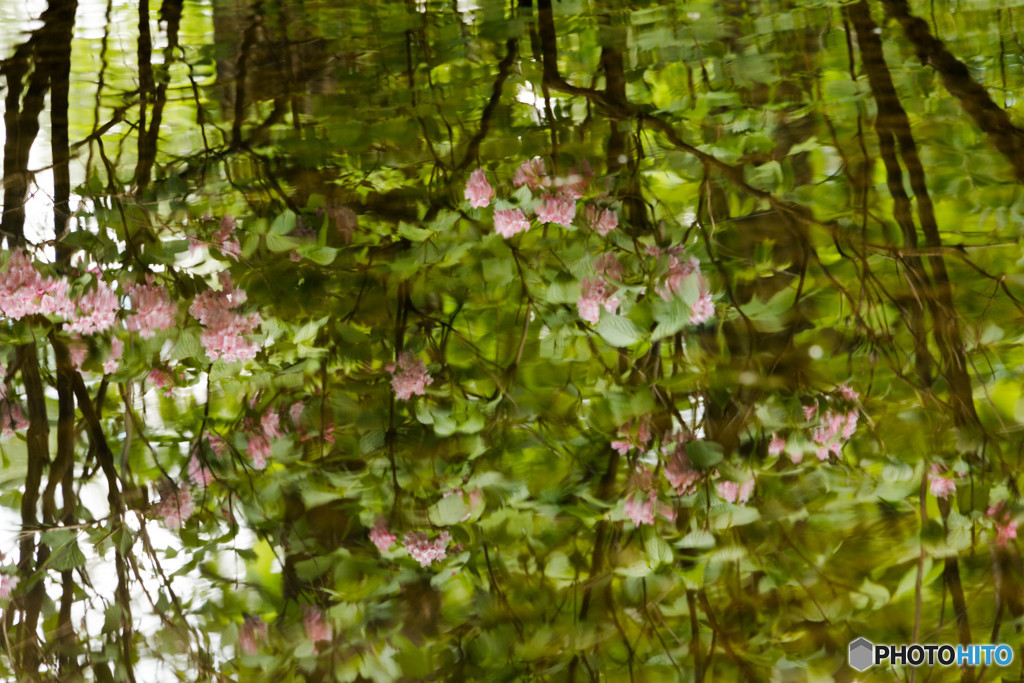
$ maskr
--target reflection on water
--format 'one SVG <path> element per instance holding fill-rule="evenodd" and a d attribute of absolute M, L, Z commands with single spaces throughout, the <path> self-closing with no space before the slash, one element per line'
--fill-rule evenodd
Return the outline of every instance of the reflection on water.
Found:
<path fill-rule="evenodd" d="M 839 671 L 852 623 L 866 616 L 900 624 L 885 634 L 908 641 L 933 628 L 948 640 L 981 639 L 1020 615 L 1019 556 L 1006 542 L 1010 523 L 988 507 L 1017 504 L 1012 442 L 1022 416 L 1018 359 L 1024 124 L 1016 105 L 1024 79 L 1020 9 L 995 3 L 816 3 L 808 7 L 734 3 L 445 2 L 305 3 L 0 1 L 4 123 L 3 238 L 86 288 L 90 266 L 123 284 L 154 276 L 181 299 L 180 329 L 131 349 L 113 382 L 98 371 L 110 341 L 92 339 L 88 385 L 119 470 L 106 471 L 78 393 L 63 377 L 43 324 L 5 327 L 7 389 L 30 404 L 30 381 L 16 378 L 30 355 L 41 360 L 49 436 L 5 438 L 4 546 L 28 587 L 8 613 L 9 673 L 33 670 L 145 679 L 298 665 L 314 680 L 355 679 L 346 663 L 361 661 L 366 679 L 508 669 L 525 678 L 617 671 L 788 679 L 788 661 L 812 679 Z M 260 361 L 226 368 L 208 363 L 199 348 L 207 328 L 182 322 L 206 275 L 228 267 L 260 314 Z M 389 577 L 366 552 L 368 528 L 387 539 L 384 518 L 401 532 L 465 523 L 457 578 Z M 156 529 L 151 543 L 133 518 L 162 480 L 185 481 L 189 458 L 212 455 L 227 448 L 199 522 L 177 536 Z M 682 481 L 657 536 L 615 501 L 651 489 L 664 469 Z M 87 528 L 88 564 L 52 568 L 37 525 Z M 431 400 L 393 401 L 384 355 L 433 372 Z M 315 651 L 299 643 L 315 597 L 353 645 Z M 295 433 L 263 427 L 265 453 L 289 466 L 259 474 L 239 466 L 266 409 Z M 718 476 L 728 492 L 757 483 L 758 514 L 709 515 Z M 36 506 L 22 503 L 50 479 L 63 438 L 73 439 L 73 479 Z M 919 497 L 928 477 L 977 477 L 971 498 Z M 496 228 L 490 207 L 553 218 L 512 242 L 527 222 Z M 857 439 L 810 436 L 841 409 Z M 600 432 L 643 476 L 591 452 Z M 835 467 L 796 479 L 794 448 Z M 259 647 L 257 616 L 273 621 L 276 660 Z M 542 183 L 549 177 L 584 179 L 569 213 L 566 188 Z M 149 385 L 156 367 L 178 385 L 165 400 Z M 892 537 L 891 557 L 872 567 L 865 558 L 891 550 L 875 546 L 879 529 Z M 519 183 L 516 168 L 537 157 L 550 167 Z M 981 606 L 954 626 L 941 604 L 963 613 L 966 595 Z M 975 556 L 975 545 L 996 523 L 1002 542 Z M 477 168 L 478 205 L 464 202 L 464 188 Z M 108 477 L 118 482 L 124 509 L 110 509 Z M 934 606 L 909 613 L 934 580 Z M 714 448 L 683 447 L 691 433 Z M 79 481 L 79 506 L 64 506 Z M 61 433 L 60 410 L 76 425 Z"/>

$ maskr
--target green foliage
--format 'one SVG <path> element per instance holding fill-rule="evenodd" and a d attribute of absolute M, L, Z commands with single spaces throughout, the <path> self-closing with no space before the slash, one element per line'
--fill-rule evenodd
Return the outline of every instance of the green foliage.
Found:
<path fill-rule="evenodd" d="M 1010 112 L 1024 69 L 1009 51 L 1020 17 L 1000 7 L 905 7 L 971 69 L 956 70 L 937 52 L 926 65 L 900 4 L 818 3 L 744 11 L 706 3 L 538 3 L 538 8 L 387 2 L 333 6 L 185 4 L 180 20 L 163 11 L 159 25 L 127 5 L 61 39 L 51 12 L 6 67 L 7 106 L 33 107 L 18 84 L 55 67 L 31 40 L 71 48 L 69 127 L 78 209 L 55 254 L 25 226 L 6 232 L 9 248 L 26 238 L 41 276 L 64 280 L 78 303 L 103 282 L 118 294 L 117 324 L 97 334 L 70 334 L 68 317 L 48 313 L 0 319 L 4 380 L 3 505 L 23 525 L 0 572 L 10 646 L 0 668 L 12 680 L 35 672 L 97 680 L 847 680 L 846 643 L 860 634 L 877 643 L 1002 640 L 1019 651 L 1023 580 L 1014 530 L 1020 513 L 1017 436 L 1024 420 L 1019 169 L 1006 141 L 971 112 L 981 95 L 962 80 L 964 72 Z M 152 282 L 178 304 L 172 325 L 132 330 L 139 283 Z M 230 291 L 224 272 L 239 290 L 221 316 L 234 322 L 239 355 L 218 349 L 201 305 Z M 550 196 L 574 188 L 574 220 L 539 220 Z M 522 210 L 531 228 L 506 238 L 495 227 L 495 211 Z M 466 184 L 479 167 L 496 194 L 484 207 L 470 205 Z M 908 667 L 866 671 L 866 681 L 908 677 Z M 537 157 L 533 181 L 514 184 L 523 163 Z M 992 666 L 974 673 L 985 681 L 1016 674 Z M 956 680 L 960 669 L 934 669 L 933 680 Z M 617 216 L 616 228 L 598 228 L 603 210 Z M 31 170 L 9 169 L 6 189 Z"/>

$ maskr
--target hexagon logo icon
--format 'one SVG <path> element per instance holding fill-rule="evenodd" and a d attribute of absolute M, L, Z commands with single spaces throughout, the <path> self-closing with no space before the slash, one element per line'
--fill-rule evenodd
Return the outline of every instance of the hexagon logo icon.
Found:
<path fill-rule="evenodd" d="M 849 644 L 849 662 L 850 666 L 858 671 L 863 671 L 870 667 L 874 664 L 874 647 L 871 642 L 860 636 Z"/>

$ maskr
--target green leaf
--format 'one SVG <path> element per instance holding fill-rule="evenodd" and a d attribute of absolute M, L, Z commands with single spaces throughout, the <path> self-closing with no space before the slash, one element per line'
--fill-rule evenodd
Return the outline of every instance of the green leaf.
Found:
<path fill-rule="evenodd" d="M 713 508 L 709 516 L 711 527 L 717 531 L 745 525 L 752 523 L 760 519 L 760 514 L 757 508 L 749 506 L 738 506 L 730 504 L 726 504 Z"/>
<path fill-rule="evenodd" d="M 268 243 L 270 236 L 283 236 L 288 234 L 295 230 L 297 223 L 297 219 L 296 214 L 290 211 L 286 211 L 276 217 L 270 227 L 268 235 Z"/>
<path fill-rule="evenodd" d="M 545 291 L 545 299 L 548 303 L 555 304 L 575 304 L 579 298 L 580 292 L 578 281 L 572 275 L 565 273 L 559 273 L 549 285 Z"/>
<path fill-rule="evenodd" d="M 76 541 L 72 542 L 57 548 L 51 555 L 48 563 L 51 568 L 57 571 L 69 571 L 82 566 L 86 565 L 86 559 Z"/>
<path fill-rule="evenodd" d="M 416 227 L 406 222 L 400 222 L 398 231 L 400 235 L 414 242 L 421 242 L 426 240 L 433 236 L 433 231 L 427 229 Z"/>
<path fill-rule="evenodd" d="M 199 335 L 192 330 L 184 330 L 179 333 L 178 340 L 171 354 L 171 360 L 180 360 L 188 358 L 195 358 L 203 356 L 203 349 Z"/>
<path fill-rule="evenodd" d="M 599 335 L 610 345 L 616 347 L 627 347 L 635 344 L 642 340 L 643 335 L 632 321 L 624 317 L 603 312 L 596 329 Z"/>
<path fill-rule="evenodd" d="M 647 553 L 649 562 L 652 567 L 656 567 L 665 564 L 672 564 L 674 557 L 672 547 L 657 535 L 653 534 L 645 541 L 645 549 Z"/>
<path fill-rule="evenodd" d="M 463 496 L 458 493 L 454 493 L 443 498 L 428 509 L 428 519 L 435 525 L 447 526 L 459 523 L 470 511 L 470 506 L 463 500 Z"/>
<path fill-rule="evenodd" d="M 337 257 L 338 249 L 324 246 L 308 245 L 301 245 L 297 250 L 300 255 L 307 259 L 322 266 L 327 266 L 333 263 Z"/>
<path fill-rule="evenodd" d="M 686 548 L 705 549 L 714 547 L 716 543 L 715 538 L 711 533 L 701 529 L 698 529 L 691 532 L 675 544 L 678 548 Z"/>
<path fill-rule="evenodd" d="M 708 469 L 718 464 L 723 458 L 723 450 L 721 445 L 716 442 L 704 440 L 695 440 L 687 443 L 685 447 L 687 457 L 694 466 L 701 469 Z"/>
<path fill-rule="evenodd" d="M 296 249 L 301 243 L 293 237 L 273 233 L 269 233 L 266 238 L 267 247 L 270 251 L 279 253 Z"/>

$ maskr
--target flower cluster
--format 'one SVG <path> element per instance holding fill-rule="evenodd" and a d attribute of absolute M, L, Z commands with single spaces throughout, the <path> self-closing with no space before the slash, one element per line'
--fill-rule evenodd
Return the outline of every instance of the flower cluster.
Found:
<path fill-rule="evenodd" d="M 111 328 L 115 324 L 119 307 L 118 296 L 100 279 L 96 284 L 96 288 L 83 295 L 78 301 L 78 314 L 70 319 L 67 329 L 73 333 L 86 335 L 103 332 Z"/>
<path fill-rule="evenodd" d="M 240 244 L 234 235 L 236 228 L 236 220 L 231 216 L 226 215 L 221 219 L 219 227 L 213 234 L 210 241 L 209 245 L 215 247 L 224 255 L 239 258 L 241 254 Z M 201 247 L 203 243 L 195 237 L 190 235 L 188 239 L 190 243 L 189 251 L 193 252 Z"/>
<path fill-rule="evenodd" d="M 1010 512 L 1005 509 L 1005 502 L 1000 502 L 989 507 L 986 513 L 987 516 L 993 519 L 996 532 L 996 543 L 1003 548 L 1011 539 L 1016 539 L 1018 523 L 1017 519 L 1011 519 Z"/>
<path fill-rule="evenodd" d="M 582 283 L 582 292 L 577 301 L 578 313 L 583 320 L 596 325 L 599 321 L 601 308 L 613 314 L 617 311 L 621 301 L 614 295 L 618 288 L 610 280 L 618 280 L 622 278 L 623 269 L 621 263 L 610 253 L 602 257 L 594 264 L 598 276 L 591 278 L 585 278 Z"/>
<path fill-rule="evenodd" d="M 5 399 L 0 404 L 0 420 L 2 420 L 2 436 L 7 437 L 12 436 L 16 432 L 27 430 L 29 424 L 20 405 Z"/>
<path fill-rule="evenodd" d="M 691 314 L 689 318 L 689 322 L 694 325 L 698 325 L 702 324 L 714 316 L 715 308 L 710 293 L 707 289 L 701 289 L 697 300 L 691 307 Z"/>
<path fill-rule="evenodd" d="M 422 567 L 426 567 L 437 561 L 445 559 L 447 555 L 447 547 L 452 538 L 447 530 L 441 532 L 435 540 L 431 541 L 425 532 L 408 532 L 403 539 L 403 544 L 413 558 L 419 562 Z"/>
<path fill-rule="evenodd" d="M 56 315 L 69 320 L 75 316 L 75 305 L 68 295 L 69 286 L 67 281 L 63 279 L 58 280 L 40 275 L 24 250 L 17 250 L 12 253 L 6 269 L 0 273 L 0 313 L 14 321 L 34 314 Z"/>
<path fill-rule="evenodd" d="M 202 488 L 206 488 L 212 480 L 212 474 L 210 470 L 203 465 L 199 458 L 194 455 L 189 459 L 187 471 L 190 480 L 194 484 Z"/>
<path fill-rule="evenodd" d="M 720 497 L 727 502 L 732 503 L 745 504 L 749 499 L 753 491 L 755 481 L 752 479 L 741 484 L 733 481 L 722 481 L 717 484 L 717 490 Z"/>
<path fill-rule="evenodd" d="M 4 574 L 0 576 L 0 599 L 8 600 L 12 593 L 20 582 L 21 578 L 17 575 Z"/>
<path fill-rule="evenodd" d="M 602 236 L 606 236 L 613 230 L 618 227 L 618 215 L 612 208 L 602 208 L 591 204 L 586 206 L 584 213 L 585 218 L 590 227 L 596 232 Z"/>
<path fill-rule="evenodd" d="M 802 407 L 804 421 L 812 424 L 809 436 L 814 445 L 813 452 L 820 461 L 827 461 L 831 456 L 840 457 L 844 445 L 855 433 L 858 425 L 860 413 L 856 403 L 858 393 L 844 383 L 837 388 L 838 397 L 822 398 L 811 404 Z M 799 447 L 793 446 L 787 447 L 787 440 L 777 433 L 773 433 L 768 448 L 769 455 L 776 456 L 787 453 L 794 464 L 801 464 L 805 453 Z M 824 407 L 824 412 L 819 412 L 819 402 L 829 402 Z"/>
<path fill-rule="evenodd" d="M 654 503 L 657 498 L 657 492 L 652 490 L 645 496 L 630 496 L 625 503 L 625 512 L 635 526 L 648 525 L 653 525 L 654 521 Z"/>
<path fill-rule="evenodd" d="M 619 439 L 612 441 L 611 447 L 623 455 L 627 454 L 634 447 L 645 449 L 650 442 L 652 437 L 650 416 L 644 416 L 637 421 L 635 436 L 633 433 L 633 420 L 631 420 L 620 428 L 618 432 Z"/>
<path fill-rule="evenodd" d="M 939 464 L 933 464 L 930 469 L 928 476 L 929 486 L 930 493 L 937 498 L 945 499 L 956 493 L 956 484 L 954 479 L 950 476 L 944 476 L 943 472 L 946 468 Z"/>
<path fill-rule="evenodd" d="M 656 286 L 655 290 L 662 299 L 670 301 L 678 294 L 689 277 L 694 276 L 702 279 L 699 262 L 696 258 L 692 257 L 685 261 L 681 260 L 681 252 L 677 250 L 669 250 L 669 267 L 662 283 Z M 660 251 L 655 248 L 650 251 L 655 256 L 660 255 Z"/>
<path fill-rule="evenodd" d="M 369 534 L 370 540 L 378 549 L 382 553 L 386 551 L 396 542 L 397 538 L 395 535 L 389 532 L 384 519 L 378 519 Z"/>
<path fill-rule="evenodd" d="M 391 364 L 384 366 L 386 370 L 393 374 L 392 386 L 398 399 L 407 400 L 414 395 L 425 395 L 425 387 L 431 384 L 433 380 L 428 373 L 425 364 L 411 352 L 407 351 L 400 354 L 397 365 Z"/>
<path fill-rule="evenodd" d="M 79 337 L 75 337 L 68 345 L 69 354 L 72 364 L 75 368 L 80 370 L 88 356 L 89 352 L 88 346 Z"/>
<path fill-rule="evenodd" d="M 239 632 L 238 645 L 243 654 L 253 655 L 258 654 L 260 643 L 266 640 L 268 631 L 267 624 L 260 617 L 254 616 L 247 616 Z"/>
<path fill-rule="evenodd" d="M 577 217 L 577 200 L 581 199 L 593 174 L 585 162 L 579 171 L 574 167 L 565 176 L 553 177 L 548 174 L 544 161 L 539 156 L 523 163 L 514 173 L 513 184 L 516 188 L 526 187 L 540 193 L 535 202 L 536 219 L 541 223 L 552 223 L 569 228 Z M 465 187 L 464 195 L 472 208 L 484 208 L 490 205 L 495 193 L 483 169 L 479 168 L 472 172 Z M 495 232 L 507 239 L 530 228 L 530 220 L 520 208 L 496 209 L 494 215 Z M 618 226 L 618 215 L 613 208 L 587 205 L 584 210 L 586 223 L 603 237 Z"/>
<path fill-rule="evenodd" d="M 563 195 L 548 195 L 537 209 L 537 218 L 542 223 L 555 223 L 567 227 L 571 226 L 576 214 L 576 200 L 571 197 Z"/>
<path fill-rule="evenodd" d="M 503 237 L 509 238 L 520 232 L 524 232 L 529 229 L 530 224 L 521 210 L 517 208 L 518 209 L 500 210 L 495 211 L 494 219 L 495 231 Z"/>
<path fill-rule="evenodd" d="M 151 338 L 156 331 L 165 330 L 174 326 L 177 312 L 177 304 L 170 300 L 165 289 L 154 284 L 151 274 L 146 280 L 146 284 L 133 284 L 128 286 L 127 290 L 134 312 L 126 321 L 125 326 L 130 331 L 138 332 L 142 338 Z"/>
<path fill-rule="evenodd" d="M 114 373 L 117 369 L 124 350 L 124 344 L 122 340 L 116 336 L 111 339 L 111 351 L 104 363 L 103 368 L 106 374 Z"/>
<path fill-rule="evenodd" d="M 314 643 L 331 640 L 332 636 L 332 630 L 330 625 L 325 619 L 323 611 L 319 608 L 314 606 L 304 605 L 303 610 L 305 614 L 304 619 L 304 628 L 307 638 Z M 316 647 L 313 652 L 317 652 Z"/>
<path fill-rule="evenodd" d="M 163 491 L 161 501 L 153 509 L 153 514 L 161 518 L 168 529 L 178 529 L 190 518 L 194 511 L 194 502 L 190 490 L 184 487 L 176 488 L 167 485 Z"/>
<path fill-rule="evenodd" d="M 830 453 L 838 457 L 845 442 L 851 438 L 856 429 L 860 413 L 855 409 L 842 413 L 829 409 L 822 417 L 818 426 L 812 431 L 812 439 L 817 446 L 816 457 L 820 460 L 824 461 L 828 459 Z"/>
<path fill-rule="evenodd" d="M 211 360 L 222 359 L 226 361 L 247 360 L 254 359 L 260 346 L 245 339 L 243 335 L 252 334 L 261 323 L 260 316 L 256 313 L 243 315 L 233 310 L 247 301 L 246 291 L 235 288 L 229 274 L 221 273 L 221 290 L 206 290 L 197 297 L 190 308 L 190 312 L 205 328 L 200 339 Z"/>
<path fill-rule="evenodd" d="M 78 298 L 77 305 L 70 295 L 70 286 L 66 278 L 57 279 L 43 276 L 35 267 L 25 251 L 17 250 L 12 253 L 6 269 L 0 273 L 0 313 L 9 318 L 15 320 L 32 315 L 53 315 L 63 318 L 67 323 L 67 328 L 71 333 L 89 335 L 103 332 L 115 325 L 120 307 L 117 294 L 104 281 L 97 279 L 95 286 Z"/>
<path fill-rule="evenodd" d="M 693 467 L 686 453 L 685 444 L 692 439 L 692 435 L 687 432 L 680 431 L 666 434 L 662 439 L 661 451 L 666 460 L 663 471 L 670 484 L 679 496 L 691 494 L 695 492 L 700 475 Z"/>
<path fill-rule="evenodd" d="M 261 419 L 257 426 L 252 418 L 245 421 L 245 429 L 248 433 L 248 444 L 247 448 L 252 465 L 257 470 L 265 469 L 271 454 L 271 445 L 273 440 L 281 438 L 281 434 L 278 428 L 279 424 L 279 414 L 267 412 Z"/>
<path fill-rule="evenodd" d="M 675 509 L 658 501 L 658 492 L 654 484 L 654 473 L 646 467 L 638 467 L 633 473 L 631 479 L 631 487 L 635 492 L 628 496 L 624 504 L 625 512 L 635 526 L 653 525 L 656 512 L 672 522 L 676 519 Z"/>
<path fill-rule="evenodd" d="M 156 387 L 164 390 L 164 395 L 169 397 L 173 395 L 174 377 L 168 372 L 159 368 L 155 368 L 148 373 L 148 378 Z"/>
<path fill-rule="evenodd" d="M 471 175 L 465 189 L 465 197 L 473 208 L 483 208 L 488 206 L 494 195 L 493 189 L 487 180 L 485 172 L 482 168 L 477 168 Z"/>

